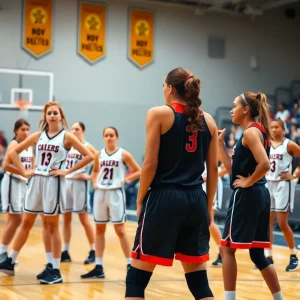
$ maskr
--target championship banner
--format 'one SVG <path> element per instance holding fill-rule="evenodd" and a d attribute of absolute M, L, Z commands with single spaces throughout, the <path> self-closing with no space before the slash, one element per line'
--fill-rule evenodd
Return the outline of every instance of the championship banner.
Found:
<path fill-rule="evenodd" d="M 105 57 L 106 47 L 106 8 L 105 4 L 96 3 L 90 2 L 79 2 L 78 37 L 78 54 L 84 59 L 91 64 L 96 62 Z"/>
<path fill-rule="evenodd" d="M 140 68 L 143 68 L 153 62 L 154 58 L 154 53 L 155 19 L 155 15 L 153 11 L 139 9 L 133 8 L 129 8 L 129 38 L 128 57 L 134 64 Z"/>
<path fill-rule="evenodd" d="M 53 25 L 53 0 L 23 0 L 23 30 L 22 47 L 24 50 L 35 58 L 38 59 L 52 51 Z"/>

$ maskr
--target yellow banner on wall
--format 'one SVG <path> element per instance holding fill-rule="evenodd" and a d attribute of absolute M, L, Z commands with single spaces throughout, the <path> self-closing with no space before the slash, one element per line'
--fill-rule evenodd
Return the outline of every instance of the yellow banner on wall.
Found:
<path fill-rule="evenodd" d="M 139 9 L 133 8 L 129 8 L 129 42 L 128 57 L 130 61 L 131 61 L 140 68 L 142 68 L 150 64 L 154 59 L 154 53 L 155 21 L 155 15 L 153 11 Z"/>
<path fill-rule="evenodd" d="M 36 59 L 40 58 L 45 55 L 52 51 L 53 25 L 53 0 L 23 0 L 23 31 L 22 48 Z"/>
<path fill-rule="evenodd" d="M 89 2 L 79 2 L 78 38 L 78 54 L 88 62 L 92 64 L 96 62 L 105 57 L 106 47 L 106 8 L 105 4 Z"/>

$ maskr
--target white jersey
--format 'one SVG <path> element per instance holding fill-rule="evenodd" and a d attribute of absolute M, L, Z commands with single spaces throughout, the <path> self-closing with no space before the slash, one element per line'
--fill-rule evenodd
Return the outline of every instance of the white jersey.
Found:
<path fill-rule="evenodd" d="M 279 145 L 275 148 L 271 145 L 269 158 L 270 160 L 270 169 L 266 175 L 266 179 L 270 181 L 280 181 L 280 173 L 284 172 L 291 173 L 292 167 L 292 162 L 293 156 L 292 156 L 288 153 L 287 148 L 288 142 L 291 140 L 287 139 L 283 139 L 285 140 Z"/>
<path fill-rule="evenodd" d="M 125 165 L 123 162 L 123 150 L 124 149 L 120 148 L 112 154 L 108 155 L 105 148 L 100 151 L 100 172 L 98 180 L 98 189 L 115 189 L 122 188 L 122 183 L 125 177 L 126 170 Z"/>
<path fill-rule="evenodd" d="M 67 156 L 66 160 L 65 169 L 69 169 L 76 165 L 79 161 L 83 159 L 84 156 L 77 150 L 73 147 L 72 147 L 68 153 Z M 80 173 L 87 173 L 90 163 L 82 168 L 74 172 L 69 174 L 64 178 L 68 179 L 72 178 L 75 176 Z M 84 142 L 83 144 L 84 146 L 88 146 L 89 144 L 88 142 Z"/>
<path fill-rule="evenodd" d="M 61 130 L 59 133 L 52 137 L 49 137 L 46 131 L 42 132 L 38 140 L 36 147 L 36 159 L 35 174 L 38 175 L 49 176 L 49 172 L 53 169 L 61 169 L 64 162 L 66 158 L 68 150 L 64 146 L 64 142 L 66 130 Z"/>
<path fill-rule="evenodd" d="M 21 152 L 18 156 L 22 164 L 26 170 L 29 169 L 30 169 L 34 166 L 32 166 L 33 158 L 33 154 L 32 147 L 29 147 L 29 148 Z M 7 174 L 22 181 L 27 182 L 27 178 L 24 177 L 20 175 L 7 172 Z M 17 144 L 19 143 L 15 140 L 12 141 L 16 142 Z"/>

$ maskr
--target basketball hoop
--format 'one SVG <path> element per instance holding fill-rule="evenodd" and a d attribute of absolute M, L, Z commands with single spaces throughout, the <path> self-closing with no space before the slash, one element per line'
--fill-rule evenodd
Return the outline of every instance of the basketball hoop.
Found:
<path fill-rule="evenodd" d="M 19 108 L 21 117 L 26 118 L 28 117 L 28 110 L 31 105 L 32 105 L 32 101 L 20 100 L 15 100 L 14 102 L 17 107 Z"/>

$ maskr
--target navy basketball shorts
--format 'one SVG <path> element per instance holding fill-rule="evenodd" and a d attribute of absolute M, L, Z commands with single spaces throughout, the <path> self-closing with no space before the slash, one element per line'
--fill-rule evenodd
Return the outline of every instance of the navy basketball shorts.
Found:
<path fill-rule="evenodd" d="M 268 189 L 263 185 L 246 188 L 240 188 L 234 191 L 231 197 L 221 243 L 222 246 L 229 246 L 232 248 L 240 249 L 261 248 L 270 248 L 269 230 L 270 208 L 270 195 Z"/>
<path fill-rule="evenodd" d="M 185 263 L 203 263 L 209 260 L 209 241 L 210 237 L 209 230 L 209 222 L 207 202 L 207 198 L 205 193 L 201 187 L 193 190 L 170 188 L 160 188 L 148 192 L 144 200 L 142 212 L 139 220 L 132 253 L 132 258 L 138 259 L 149 263 L 166 266 L 172 266 L 174 258 Z"/>

